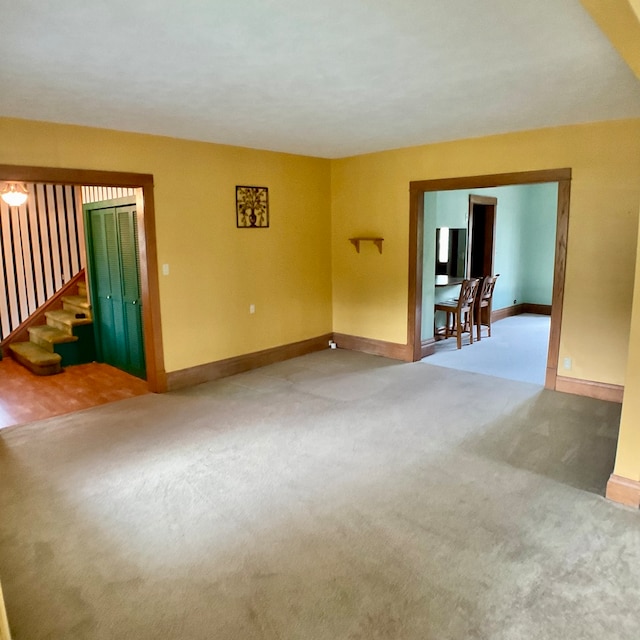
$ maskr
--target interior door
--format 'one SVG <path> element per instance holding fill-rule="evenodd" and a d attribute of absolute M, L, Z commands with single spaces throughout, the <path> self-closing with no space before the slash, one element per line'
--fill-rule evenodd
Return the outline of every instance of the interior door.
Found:
<path fill-rule="evenodd" d="M 467 271 L 468 277 L 479 278 L 493 275 L 494 246 L 497 199 L 493 197 L 470 195 L 469 200 L 468 233 L 468 250 Z"/>
<path fill-rule="evenodd" d="M 136 206 L 132 203 L 112 205 L 104 202 L 84 205 L 91 297 L 98 359 L 142 378 L 146 378 L 141 301 Z"/>

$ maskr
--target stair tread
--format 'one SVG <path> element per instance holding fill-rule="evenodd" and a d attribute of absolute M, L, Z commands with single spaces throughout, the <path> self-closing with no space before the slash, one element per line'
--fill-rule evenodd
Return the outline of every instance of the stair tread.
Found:
<path fill-rule="evenodd" d="M 66 310 L 55 310 L 46 312 L 46 317 L 55 321 L 66 324 L 70 326 L 93 323 L 91 318 L 76 318 L 73 312 Z"/>
<path fill-rule="evenodd" d="M 54 344 L 61 343 L 74 342 L 78 340 L 77 336 L 70 335 L 54 327 L 47 325 L 41 325 L 29 328 L 29 335 L 35 334 L 41 339 Z"/>
<path fill-rule="evenodd" d="M 85 296 L 77 295 L 70 295 L 68 296 L 63 296 L 62 301 L 73 305 L 79 307 L 84 308 L 89 310 L 91 307 L 90 303 Z"/>
<path fill-rule="evenodd" d="M 59 364 L 61 360 L 61 356 L 59 354 L 50 352 L 32 342 L 19 342 L 17 343 L 13 343 L 8 347 L 18 355 L 32 363 L 39 366 L 48 365 Z"/>

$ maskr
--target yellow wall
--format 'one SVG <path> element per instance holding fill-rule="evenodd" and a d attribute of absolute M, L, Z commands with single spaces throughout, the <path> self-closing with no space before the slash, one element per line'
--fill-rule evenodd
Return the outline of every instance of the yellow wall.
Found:
<path fill-rule="evenodd" d="M 617 452 L 614 474 L 634 480 L 640 481 L 640 260 L 638 260 L 636 266 L 633 309 L 631 323 L 631 333 L 628 354 L 628 361 L 625 390 Z M 640 252 L 640 235 L 638 241 L 638 249 Z"/>
<path fill-rule="evenodd" d="M 572 371 L 559 370 L 560 375 L 615 384 L 624 384 L 630 320 L 640 193 L 640 119 L 546 129 L 395 150 L 332 161 L 333 331 L 397 343 L 407 342 L 409 181 L 569 167 L 573 170 L 565 298 L 560 347 L 560 363 L 566 357 L 573 359 Z M 382 257 L 371 247 L 357 254 L 346 239 L 355 235 L 379 235 L 385 238 Z"/>
<path fill-rule="evenodd" d="M 140 172 L 154 174 L 159 262 L 170 264 L 170 276 L 160 276 L 162 324 L 167 372 L 333 332 L 406 344 L 409 182 L 413 180 L 567 167 L 573 169 L 566 289 L 559 361 L 570 356 L 574 369 L 559 374 L 614 384 L 624 384 L 629 332 L 640 188 L 640 119 L 557 128 L 409 148 L 332 161 L 151 136 L 7 119 L 0 119 L 0 163 Z M 265 185 L 270 188 L 271 228 L 267 230 L 238 230 L 235 226 L 235 184 Z M 363 245 L 359 255 L 347 240 L 354 235 L 382 235 L 385 239 L 382 256 L 372 244 Z M 255 303 L 257 314 L 249 315 L 248 306 Z"/>
<path fill-rule="evenodd" d="M 1 584 L 0 586 L 0 640 L 11 640 L 9 625 L 8 623 Z"/>
<path fill-rule="evenodd" d="M 615 468 L 614 474 L 640 482 L 640 263 L 636 263 L 636 271 L 633 310 L 632 315 L 624 398 Z M 586 9 L 636 75 L 640 79 L 640 0 L 581 0 Z M 640 252 L 640 236 L 637 245 L 637 252 Z M 640 174 L 636 174 L 636 179 L 640 184 Z"/>
<path fill-rule="evenodd" d="M 326 160 L 152 136 L 0 118 L 0 164 L 92 169 L 153 174 L 159 264 L 169 263 L 170 275 L 160 277 L 160 300 L 166 371 L 172 371 L 317 336 L 331 331 L 330 162 Z M 269 187 L 270 229 L 237 229 L 235 219 L 235 185 L 265 186 Z M 256 304 L 256 315 L 249 315 L 249 304 Z"/>

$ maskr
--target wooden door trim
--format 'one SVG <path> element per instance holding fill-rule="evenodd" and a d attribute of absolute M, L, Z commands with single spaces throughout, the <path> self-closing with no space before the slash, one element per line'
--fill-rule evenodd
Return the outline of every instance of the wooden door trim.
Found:
<path fill-rule="evenodd" d="M 555 389 L 556 385 L 566 268 L 570 196 L 572 170 L 568 168 L 557 169 L 416 181 L 410 181 L 409 234 L 408 314 L 407 323 L 408 351 L 412 353 L 414 362 L 421 359 L 422 289 L 424 219 L 424 194 L 428 192 L 448 190 L 469 189 L 554 182 L 558 184 L 558 192 L 554 274 L 551 321 L 545 388 Z"/>
<path fill-rule="evenodd" d="M 558 193 L 556 231 L 556 239 L 553 286 L 550 333 L 545 384 L 545 388 L 556 390 L 557 386 L 561 325 L 562 321 L 566 266 L 569 218 L 571 180 L 558 181 Z"/>
<path fill-rule="evenodd" d="M 555 182 L 566 180 L 571 180 L 571 169 L 567 168 L 557 169 L 520 172 L 463 177 L 455 177 L 439 179 L 414 181 L 410 181 L 410 191 L 424 192 L 481 188 L 540 183 Z"/>
<path fill-rule="evenodd" d="M 424 229 L 424 190 L 412 190 L 410 197 L 409 251 L 408 332 L 408 350 L 412 356 L 412 361 L 418 361 L 422 359 L 422 298 L 423 276 L 423 259 L 424 249 L 423 245 Z"/>
<path fill-rule="evenodd" d="M 145 357 L 147 365 L 147 384 L 152 392 L 163 392 L 167 390 L 166 373 L 164 369 L 164 359 L 161 328 L 157 252 L 154 199 L 154 184 L 153 175 L 135 173 L 11 165 L 0 165 L 0 181 L 12 181 L 66 184 L 78 186 L 89 185 L 95 186 L 130 187 L 138 189 L 136 198 L 139 214 L 138 240 L 140 259 L 140 273 L 142 293 Z"/>

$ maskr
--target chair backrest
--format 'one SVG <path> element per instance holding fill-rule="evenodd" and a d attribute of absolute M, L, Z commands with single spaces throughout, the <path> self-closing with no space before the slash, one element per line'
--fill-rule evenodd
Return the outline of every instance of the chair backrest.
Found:
<path fill-rule="evenodd" d="M 479 292 L 478 300 L 480 304 L 487 303 L 491 300 L 497 279 L 499 277 L 499 273 L 494 276 L 488 276 L 483 279 L 482 286 Z"/>
<path fill-rule="evenodd" d="M 479 283 L 479 279 L 466 279 L 462 281 L 458 302 L 458 307 L 461 309 L 465 309 L 472 306 L 476 295 Z"/>

